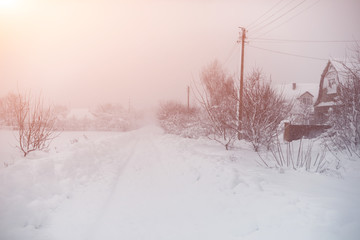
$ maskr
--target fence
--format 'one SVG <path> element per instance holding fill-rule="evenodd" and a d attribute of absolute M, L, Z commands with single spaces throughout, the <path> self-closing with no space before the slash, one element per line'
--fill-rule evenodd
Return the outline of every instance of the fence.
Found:
<path fill-rule="evenodd" d="M 331 127 L 328 125 L 292 125 L 289 123 L 285 123 L 284 134 L 284 140 L 288 141 L 289 142 L 303 138 L 314 138 L 320 135 L 328 129 Z"/>

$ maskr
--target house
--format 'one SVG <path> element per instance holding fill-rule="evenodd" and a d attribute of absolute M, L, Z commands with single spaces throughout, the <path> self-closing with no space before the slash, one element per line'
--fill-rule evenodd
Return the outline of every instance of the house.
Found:
<path fill-rule="evenodd" d="M 314 102 L 314 95 L 309 92 L 310 91 L 306 91 L 298 97 L 296 99 L 293 108 L 294 118 L 292 122 L 298 124 L 308 125 L 314 123 L 314 110 L 313 106 Z"/>
<path fill-rule="evenodd" d="M 314 95 L 312 94 L 308 91 L 306 91 L 297 98 L 300 103 L 306 106 L 312 106 L 314 102 Z"/>
<path fill-rule="evenodd" d="M 314 108 L 314 113 L 315 119 L 318 124 L 322 124 L 326 123 L 328 117 L 328 113 L 329 109 L 332 109 L 336 107 L 338 102 L 337 98 L 339 89 L 339 83 L 343 83 L 345 81 L 347 72 L 344 66 L 341 61 L 335 60 L 329 60 L 321 76 L 318 94 L 317 100 L 315 101 Z"/>
<path fill-rule="evenodd" d="M 293 105 L 291 112 L 291 118 L 288 120 L 292 123 L 297 124 L 313 124 L 313 109 L 314 99 L 316 99 L 318 91 L 318 83 L 291 83 L 289 84 L 285 84 L 277 85 L 276 87 L 281 94 L 285 97 L 287 101 L 291 102 Z"/>
<path fill-rule="evenodd" d="M 317 136 L 332 126 L 327 125 L 329 111 L 334 110 L 340 106 L 339 92 L 341 84 L 346 82 L 348 75 L 348 70 L 345 66 L 342 61 L 331 59 L 327 63 L 325 68 L 321 76 L 319 85 L 317 83 L 317 93 L 315 96 L 314 92 L 301 90 L 301 94 L 296 97 L 291 113 L 292 117 L 285 127 L 284 135 L 284 139 L 288 141 L 299 139 L 303 137 L 312 137 Z M 295 92 L 297 85 L 293 83 L 292 88 Z M 288 89 L 285 92 L 288 96 L 292 91 Z M 314 104 L 314 99 L 316 100 Z"/>

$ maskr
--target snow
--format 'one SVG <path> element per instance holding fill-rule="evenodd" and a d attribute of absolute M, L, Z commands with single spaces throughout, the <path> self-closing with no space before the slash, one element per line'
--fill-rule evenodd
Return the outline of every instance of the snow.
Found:
<path fill-rule="evenodd" d="M 0 130 L 0 239 L 72 240 L 121 239 L 276 239 L 358 239 L 360 232 L 360 190 L 358 186 L 360 178 L 360 161 L 343 160 L 345 167 L 341 178 L 299 171 L 286 170 L 280 174 L 278 170 L 262 168 L 256 162 L 257 155 L 244 142 L 228 152 L 220 145 L 207 139 L 188 139 L 166 134 L 157 126 L 150 126 L 138 130 L 124 133 L 116 132 L 64 132 L 52 144 L 49 152 L 32 152 L 28 158 L 23 158 L 16 148 L 12 131 Z"/>
<path fill-rule="evenodd" d="M 337 74 L 338 78 L 338 80 L 340 83 L 344 83 L 346 81 L 346 77 L 348 72 L 348 70 L 343 64 L 351 68 L 351 66 L 349 66 L 349 62 L 351 61 L 344 59 L 339 59 L 333 58 L 329 60 L 331 64 L 335 70 Z"/>
<path fill-rule="evenodd" d="M 336 105 L 336 103 L 332 101 L 328 101 L 330 102 L 321 102 L 316 106 L 319 107 L 331 107 Z"/>
<path fill-rule="evenodd" d="M 293 85 L 292 83 L 284 84 L 279 84 L 275 85 L 275 89 L 276 89 L 285 96 L 286 99 L 296 99 L 307 91 L 314 96 L 314 100 L 317 99 L 318 94 L 319 90 L 319 83 L 317 82 L 315 83 L 296 83 L 296 87 L 297 88 L 293 89 Z"/>

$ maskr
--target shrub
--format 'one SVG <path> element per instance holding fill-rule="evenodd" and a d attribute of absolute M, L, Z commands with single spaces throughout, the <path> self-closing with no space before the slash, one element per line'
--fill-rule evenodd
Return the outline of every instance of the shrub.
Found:
<path fill-rule="evenodd" d="M 210 138 L 224 145 L 227 150 L 236 139 L 237 132 L 236 109 L 237 104 L 236 93 L 233 78 L 227 74 L 219 62 L 216 60 L 204 68 L 200 78 L 199 87 L 195 84 L 195 88 L 199 102 L 207 117 L 207 127 Z"/>
<path fill-rule="evenodd" d="M 287 103 L 284 97 L 274 89 L 271 87 L 271 82 L 266 80 L 262 72 L 255 69 L 251 73 L 246 80 L 244 92 L 244 100 L 242 126 L 241 133 L 245 140 L 250 141 L 255 151 L 259 151 L 261 146 L 263 146 L 269 149 L 276 139 L 277 134 L 277 130 L 281 121 L 285 119 L 291 108 L 291 104 Z"/>
<path fill-rule="evenodd" d="M 16 126 L 18 133 L 17 138 L 18 142 L 18 146 L 23 153 L 25 158 L 30 152 L 37 150 L 46 150 L 49 146 L 51 142 L 58 134 L 55 130 L 55 123 L 56 117 L 51 107 L 45 107 L 43 103 L 43 99 L 40 97 L 32 99 L 31 100 L 30 95 L 22 95 L 18 94 L 16 99 L 13 103 L 12 110 L 13 108 L 16 120 Z"/>
<path fill-rule="evenodd" d="M 160 125 L 166 133 L 174 134 L 190 138 L 196 138 L 206 135 L 206 129 L 202 122 L 202 115 L 200 109 L 193 107 L 188 108 L 184 105 L 180 103 L 172 101 L 166 101 L 168 102 L 161 103 L 157 112 L 157 117 L 159 121 Z"/>

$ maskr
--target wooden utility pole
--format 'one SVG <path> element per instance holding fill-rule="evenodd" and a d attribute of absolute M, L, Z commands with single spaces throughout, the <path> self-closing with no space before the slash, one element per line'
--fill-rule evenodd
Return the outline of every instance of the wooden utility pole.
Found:
<path fill-rule="evenodd" d="M 187 110 L 189 114 L 190 111 L 190 86 L 187 86 Z"/>
<path fill-rule="evenodd" d="M 128 105 L 128 113 L 132 112 L 131 111 L 131 99 L 129 96 Z"/>
<path fill-rule="evenodd" d="M 239 95 L 238 114 L 238 137 L 239 141 L 242 137 L 241 134 L 242 128 L 242 124 L 243 106 L 243 91 L 244 85 L 243 81 L 244 69 L 244 48 L 246 36 L 246 30 L 244 27 L 240 27 L 242 31 L 241 38 L 242 39 L 237 41 L 242 43 L 241 52 L 241 62 L 240 81 Z"/>

